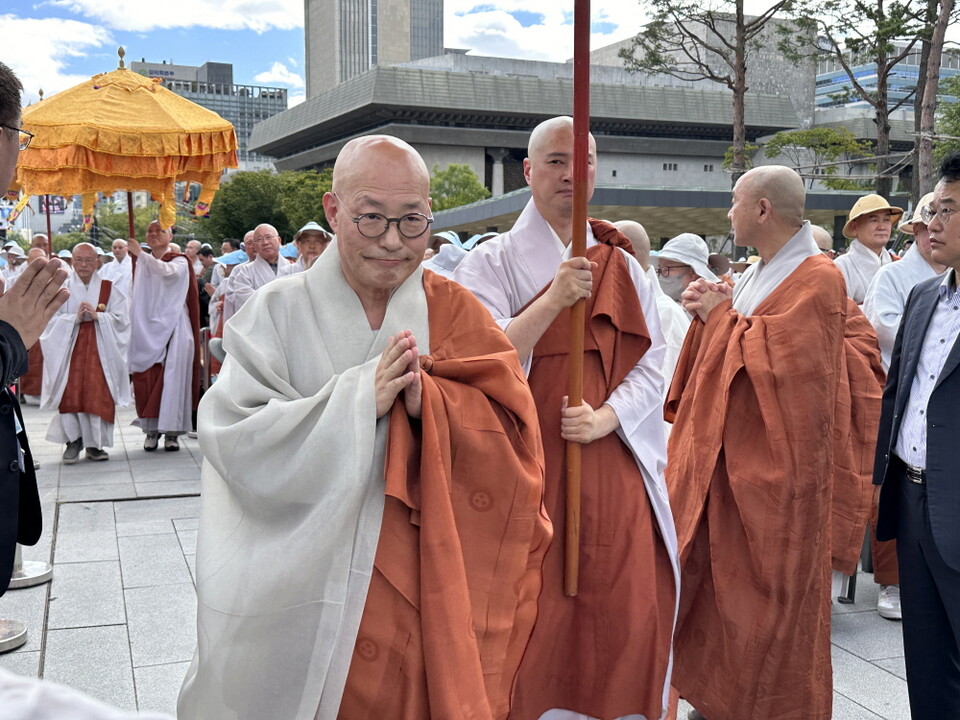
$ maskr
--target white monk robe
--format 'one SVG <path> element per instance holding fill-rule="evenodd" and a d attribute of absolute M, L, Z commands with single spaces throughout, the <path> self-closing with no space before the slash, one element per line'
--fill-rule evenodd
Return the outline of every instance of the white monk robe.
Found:
<path fill-rule="evenodd" d="M 666 348 L 663 365 L 664 385 L 664 397 L 670 387 L 677 363 L 692 317 L 683 309 L 681 305 L 665 294 L 660 286 L 654 267 L 650 266 L 645 272 L 653 288 L 656 298 L 656 304 Z"/>
<path fill-rule="evenodd" d="M 663 414 L 664 388 L 662 374 L 664 347 L 654 289 L 635 257 L 618 248 L 626 258 L 630 274 L 636 288 L 651 341 L 651 347 L 606 401 L 615 411 L 620 422 L 617 434 L 631 450 L 643 478 L 646 491 L 674 572 L 675 584 L 674 622 L 679 600 L 679 571 L 676 534 L 663 474 L 666 463 Z M 566 247 L 538 211 L 532 198 L 511 230 L 469 252 L 454 272 L 453 279 L 471 291 L 486 306 L 500 326 L 506 328 L 516 314 L 553 280 L 560 263 L 572 256 L 572 245 Z M 584 717 L 564 710 L 550 710 L 544 717 L 553 720 Z M 668 667 L 663 695 L 664 708 L 667 703 L 671 671 Z M 597 244 L 588 223 L 586 232 L 588 248 Z M 520 360 L 529 373 L 531 361 L 529 356 Z"/>
<path fill-rule="evenodd" d="M 129 368 L 131 373 L 145 372 L 158 363 L 163 364 L 163 391 L 160 404 L 159 418 L 137 418 L 133 423 L 147 432 L 187 433 L 192 429 L 192 397 L 194 338 L 186 302 L 191 280 L 189 261 L 181 255 L 166 263 L 144 251 L 138 256 L 131 297 L 131 340 L 129 350 Z"/>
<path fill-rule="evenodd" d="M 285 264 L 279 266 L 277 274 L 278 277 L 283 277 L 302 272 L 308 269 L 304 261 L 304 257 L 300 254 L 294 262 L 285 262 Z"/>
<path fill-rule="evenodd" d="M 128 253 L 122 261 L 114 260 L 108 263 L 99 270 L 102 278 L 110 280 L 118 287 L 129 297 L 132 278 L 132 262 L 131 257 Z"/>
<path fill-rule="evenodd" d="M 279 270 L 284 266 L 279 263 L 289 264 L 283 256 L 278 257 L 277 269 L 273 267 L 259 255 L 256 259 L 237 267 L 231 274 L 231 289 L 235 311 L 240 309 L 256 290 L 279 277 Z"/>
<path fill-rule="evenodd" d="M 335 241 L 307 272 L 296 274 L 260 291 L 225 327 L 224 348 L 228 355 L 218 380 L 205 395 L 199 409 L 200 442 L 203 453 L 201 517 L 197 552 L 198 650 L 186 676 L 178 704 L 178 720 L 336 720 L 370 581 L 383 513 L 385 448 L 389 415 L 376 420 L 375 370 L 390 335 L 411 328 L 423 355 L 430 353 L 427 310 L 420 267 L 392 294 L 380 331 L 371 330 L 359 300 L 342 275 Z"/>
<path fill-rule="evenodd" d="M 882 249 L 879 256 L 857 240 L 852 240 L 846 253 L 837 258 L 835 262 L 845 279 L 847 290 L 847 295 L 859 305 L 863 304 L 867 289 L 873 277 L 880 268 L 893 262 L 893 257 L 888 250 Z"/>
<path fill-rule="evenodd" d="M 44 358 L 41 409 L 58 411 L 68 381 L 72 354 L 81 325 L 77 315 L 80 304 L 85 301 L 97 309 L 101 290 L 101 279 L 97 270 L 86 287 L 76 273 L 65 283 L 71 294 L 51 319 L 40 338 Z M 96 344 L 101 367 L 114 404 L 127 407 L 131 401 L 130 385 L 126 357 L 130 336 L 130 319 L 127 295 L 114 284 L 105 309 L 99 312 L 95 321 Z M 114 425 L 91 413 L 58 413 L 51 420 L 46 439 L 53 442 L 66 443 L 82 437 L 84 447 L 113 447 Z"/>
<path fill-rule="evenodd" d="M 937 274 L 920 253 L 915 243 L 898 262 L 887 264 L 879 269 L 870 284 L 862 308 L 864 313 L 876 331 L 881 352 L 881 359 L 884 370 L 888 371 L 895 338 L 899 327 L 907 297 L 914 286 L 923 280 L 931 278 Z"/>

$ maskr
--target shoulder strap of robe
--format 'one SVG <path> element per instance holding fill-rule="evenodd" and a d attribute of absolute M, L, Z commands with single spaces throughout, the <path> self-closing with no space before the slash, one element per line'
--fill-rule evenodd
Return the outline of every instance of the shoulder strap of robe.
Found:
<path fill-rule="evenodd" d="M 627 252 L 629 255 L 634 256 L 633 247 L 629 240 L 612 224 L 606 221 L 597 219 L 590 218 L 589 221 L 591 229 L 597 241 L 614 247 L 619 247 Z"/>
<path fill-rule="evenodd" d="M 109 280 L 101 279 L 100 289 L 100 293 L 98 301 L 98 308 L 101 306 L 106 307 L 110 297 L 113 283 Z"/>

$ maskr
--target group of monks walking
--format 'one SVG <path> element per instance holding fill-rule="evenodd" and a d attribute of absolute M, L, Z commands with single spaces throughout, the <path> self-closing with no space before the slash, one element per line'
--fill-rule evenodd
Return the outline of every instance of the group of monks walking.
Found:
<path fill-rule="evenodd" d="M 901 210 L 872 194 L 857 202 L 844 229 L 852 248 L 835 263 L 817 242 L 822 231 L 805 219 L 805 186 L 796 171 L 778 165 L 754 168 L 736 181 L 729 216 L 737 246 L 756 249 L 757 259 L 734 283 L 711 266 L 704 240 L 687 232 L 653 256 L 641 225 L 589 220 L 585 257 L 573 256 L 572 120 L 562 116 L 536 126 L 522 167 L 532 196 L 512 229 L 477 245 L 442 273 L 423 266 L 432 223 L 427 166 L 412 146 L 389 136 L 363 136 L 344 145 L 323 203 L 330 232 L 312 221 L 295 235 L 296 262 L 286 261 L 276 228 L 258 224 L 197 283 L 197 269 L 156 221 L 147 230 L 148 253 L 131 242 L 132 283 L 103 277 L 92 244 L 74 247 L 70 295 L 43 335 L 43 407 L 57 410 L 47 438 L 66 444 L 63 461 L 103 460 L 112 442 L 116 406 L 135 400 L 146 451 L 178 449 L 178 437 L 192 429 L 199 395 L 199 289 L 210 298 L 210 326 L 223 366 L 195 416 L 204 457 L 197 565 L 198 647 L 178 700 L 181 720 L 422 718 L 650 720 L 674 716 L 682 696 L 707 720 L 826 720 L 832 716 L 831 606 L 838 578 L 856 573 L 865 527 L 878 525 L 875 491 L 893 455 L 877 445 L 886 370 L 899 367 L 898 327 L 913 286 L 960 264 L 926 228 L 949 219 L 945 180 L 904 227 L 917 242 L 897 263 L 885 248 Z M 574 597 L 563 593 L 567 442 L 581 445 L 580 583 Z M 572 361 L 569 340 L 571 306 L 585 303 L 583 403 L 571 408 L 563 388 Z M 883 616 L 900 616 L 896 549 L 874 544 Z M 922 453 L 904 460 L 904 478 L 925 477 Z M 590 137 L 587 196 L 593 193 L 597 148 Z M 881 537 L 896 536 L 891 524 L 880 507 Z M 919 674 L 908 642 L 908 679 Z"/>

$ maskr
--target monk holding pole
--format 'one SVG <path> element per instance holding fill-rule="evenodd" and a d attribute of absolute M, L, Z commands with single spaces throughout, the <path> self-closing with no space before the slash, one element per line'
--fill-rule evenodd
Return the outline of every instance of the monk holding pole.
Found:
<path fill-rule="evenodd" d="M 546 553 L 538 619 L 517 677 L 511 719 L 590 717 L 608 719 L 637 714 L 656 719 L 663 713 L 676 602 L 675 534 L 663 481 L 665 450 L 662 416 L 662 361 L 664 350 L 653 286 L 631 253 L 629 241 L 607 222 L 574 218 L 574 120 L 562 116 L 542 122 L 531 134 L 523 170 L 533 196 L 513 228 L 470 252 L 453 275 L 485 304 L 509 337 L 524 364 L 537 406 L 546 462 L 545 505 L 553 521 L 556 538 L 566 537 L 566 444 L 576 444 L 582 463 L 582 507 L 577 596 L 564 593 L 565 543 L 556 541 Z M 578 355 L 582 356 L 582 402 L 576 406 L 562 385 Z M 584 205 L 592 194 L 596 164 L 595 142 L 586 132 Z M 582 352 L 571 348 L 571 313 L 580 300 L 585 320 L 579 335 Z M 576 229 L 585 235 L 586 256 L 573 256 L 572 238 Z"/>

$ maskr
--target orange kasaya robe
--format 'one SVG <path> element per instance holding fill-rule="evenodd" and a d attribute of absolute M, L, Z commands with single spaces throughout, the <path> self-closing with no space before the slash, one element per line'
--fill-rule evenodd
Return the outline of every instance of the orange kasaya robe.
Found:
<path fill-rule="evenodd" d="M 666 477 L 677 528 L 682 574 L 673 684 L 709 720 L 829 720 L 832 706 L 832 677 L 830 655 L 830 563 L 846 567 L 862 542 L 871 489 L 862 465 L 871 454 L 879 408 L 878 351 L 875 338 L 849 305 L 842 276 L 829 259 L 819 255 L 808 258 L 747 317 L 738 314 L 727 302 L 712 311 L 705 324 L 694 320 L 683 348 L 666 405 L 667 419 L 676 419 L 669 443 Z"/>
<path fill-rule="evenodd" d="M 115 423 L 115 403 L 104 374 L 97 344 L 95 322 L 81 322 L 79 326 L 77 337 L 71 355 L 67 381 L 58 407 L 60 414 L 84 413 L 99 416 L 104 422 Z M 108 280 L 101 280 L 98 307 L 106 307 L 109 301 L 113 283 Z"/>
<path fill-rule="evenodd" d="M 566 486 L 565 442 L 560 435 L 561 406 L 569 373 L 569 308 L 556 318 L 535 346 L 529 378 L 538 409 L 546 459 L 546 505 L 558 540 L 550 546 L 544 564 L 539 616 L 518 676 L 511 720 L 535 720 L 551 708 L 567 709 L 605 720 L 642 712 L 647 718 L 660 718 L 673 629 L 675 599 L 673 570 L 646 492 L 643 478 L 629 447 L 614 432 L 581 448 L 581 530 L 578 596 L 570 598 L 563 593 Z M 587 250 L 587 258 L 597 263 L 593 279 L 593 295 L 586 302 L 583 398 L 591 407 L 599 408 L 650 347 L 651 341 L 625 257 L 613 246 L 619 234 L 607 223 L 592 222 L 595 237 L 602 243 Z"/>
<path fill-rule="evenodd" d="M 20 378 L 20 391 L 22 395 L 33 395 L 37 396 L 41 395 L 43 367 L 43 356 L 40 342 L 38 340 L 28 351 L 28 372 Z"/>
<path fill-rule="evenodd" d="M 343 720 L 493 720 L 507 717 L 514 677 L 536 616 L 543 556 L 553 532 L 543 507 L 543 460 L 536 409 L 513 347 L 482 305 L 459 285 L 426 271 L 424 283 L 429 311 L 430 355 L 421 357 L 423 392 L 422 419 L 412 421 L 399 401 L 391 414 L 386 464 L 386 501 L 374 568 L 339 714 Z"/>
<path fill-rule="evenodd" d="M 160 401 L 163 393 L 164 375 L 164 364 L 156 363 L 145 371 L 131 373 L 131 377 L 137 418 L 159 418 L 160 410 Z M 188 260 L 189 275 L 190 279 L 185 301 L 194 339 L 194 351 L 192 367 L 192 407 L 196 410 L 200 397 L 200 368 L 201 350 L 199 334 L 200 322 L 199 292 L 192 264 Z M 174 252 L 168 252 L 160 259 L 166 263 L 184 255 Z M 132 271 L 135 279 L 136 267 L 136 257 L 132 255 Z"/>

